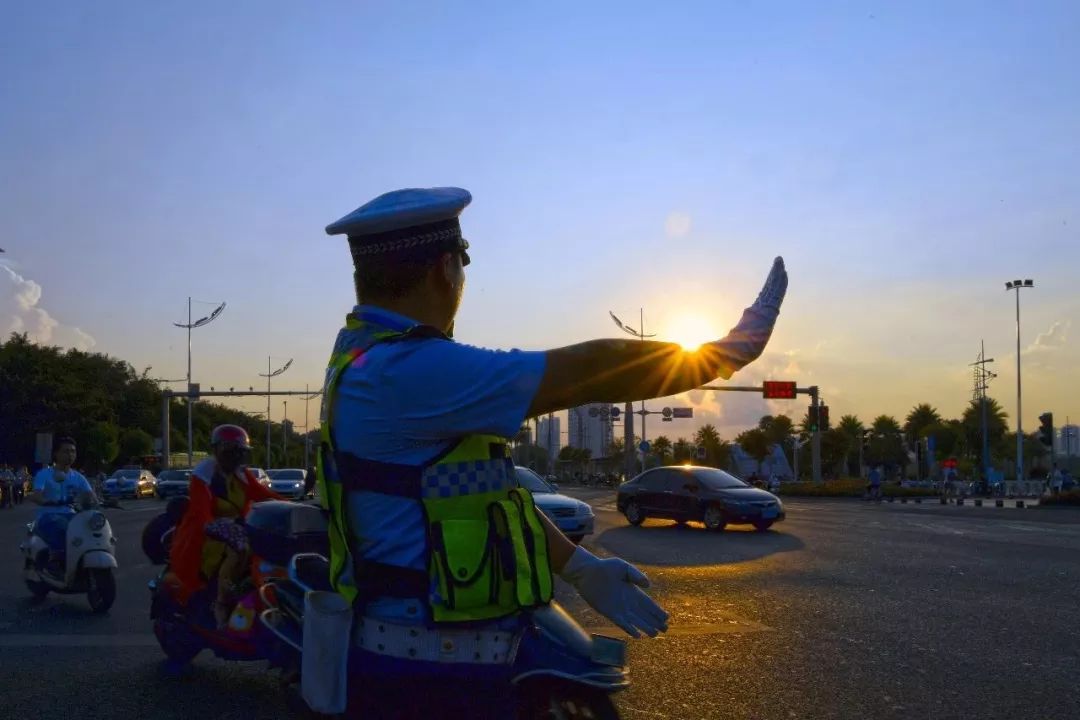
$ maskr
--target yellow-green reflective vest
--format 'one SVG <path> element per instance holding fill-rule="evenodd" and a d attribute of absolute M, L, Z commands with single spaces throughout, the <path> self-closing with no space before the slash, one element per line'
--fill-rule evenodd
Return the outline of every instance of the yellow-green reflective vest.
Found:
<path fill-rule="evenodd" d="M 339 336 L 329 364 L 324 388 L 317 470 L 318 489 L 330 514 L 331 580 L 336 590 L 354 603 L 381 596 L 418 598 L 427 603 L 433 623 L 482 621 L 507 616 L 526 608 L 548 603 L 552 597 L 553 583 L 549 551 L 543 524 L 530 492 L 518 486 L 505 438 L 485 435 L 464 436 L 450 445 L 449 449 L 424 465 L 411 466 L 384 463 L 335 449 L 333 411 L 337 387 L 343 373 L 376 344 L 387 342 L 452 342 L 447 336 L 430 326 L 417 325 L 405 331 L 391 330 L 361 316 L 350 314 Z M 426 572 L 367 561 L 357 554 L 353 540 L 361 529 L 349 527 L 345 498 L 349 491 L 370 491 L 413 499 L 421 505 L 426 523 Z"/>

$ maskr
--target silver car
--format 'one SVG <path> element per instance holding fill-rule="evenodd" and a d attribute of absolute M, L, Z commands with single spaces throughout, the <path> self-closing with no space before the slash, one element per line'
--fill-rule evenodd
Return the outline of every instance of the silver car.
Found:
<path fill-rule="evenodd" d="M 520 486 L 530 491 L 538 508 L 573 542 L 579 543 L 594 531 L 594 514 L 591 507 L 586 503 L 558 493 L 557 488 L 530 469 L 519 466 L 515 468 L 518 481 Z"/>
<path fill-rule="evenodd" d="M 305 498 L 305 484 L 307 473 L 304 469 L 273 469 L 268 471 L 270 489 L 285 498 L 296 500 Z"/>

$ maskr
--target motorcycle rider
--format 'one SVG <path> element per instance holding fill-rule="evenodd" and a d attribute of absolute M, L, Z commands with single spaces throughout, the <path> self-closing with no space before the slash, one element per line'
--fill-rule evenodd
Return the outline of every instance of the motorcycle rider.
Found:
<path fill-rule="evenodd" d="M 248 433 L 238 425 L 227 424 L 214 427 L 211 435 L 212 457 L 202 461 L 192 470 L 187 509 L 175 532 L 170 553 L 170 570 L 165 579 L 176 591 L 177 600 L 186 604 L 193 593 L 210 585 L 216 585 L 213 606 L 214 617 L 219 627 L 224 627 L 237 600 L 236 585 L 243 578 L 248 565 L 248 543 L 242 527 L 236 521 L 243 518 L 253 502 L 282 498 L 259 483 L 257 477 L 245 466 L 251 449 Z"/>
<path fill-rule="evenodd" d="M 98 504 L 87 478 L 71 467 L 76 460 L 77 452 L 75 440 L 67 435 L 55 439 L 53 451 L 53 464 L 39 471 L 33 481 L 32 492 L 26 497 L 32 502 L 41 506 L 38 510 L 34 530 L 50 547 L 48 566 L 55 571 L 62 568 L 66 549 L 66 531 L 71 518 L 75 513 L 71 506 L 74 501 L 82 506 Z"/>
<path fill-rule="evenodd" d="M 384 194 L 326 228 L 328 234 L 347 234 L 353 259 L 357 303 L 337 337 L 324 388 L 317 482 L 331 519 L 331 582 L 353 604 L 360 618 L 351 654 L 369 668 L 383 664 L 392 678 L 404 657 L 409 667 L 453 674 L 463 662 L 406 643 L 440 628 L 475 627 L 476 643 L 488 642 L 487 630 L 511 627 L 523 610 L 550 602 L 553 572 L 573 586 L 592 607 L 635 638 L 667 629 L 668 614 L 642 591 L 650 584 L 644 573 L 619 558 L 599 558 L 568 540 L 517 486 L 506 445 L 527 418 L 595 401 L 612 403 L 666 396 L 693 389 L 719 376 L 727 378 L 760 355 L 771 334 L 788 281 L 778 257 L 763 292 L 729 336 L 691 353 L 671 343 L 612 340 L 597 340 L 545 352 L 495 351 L 459 344 L 451 340 L 470 259 L 458 218 L 472 196 L 458 187 L 402 190 Z M 480 676 L 495 660 L 478 653 L 467 660 Z"/>

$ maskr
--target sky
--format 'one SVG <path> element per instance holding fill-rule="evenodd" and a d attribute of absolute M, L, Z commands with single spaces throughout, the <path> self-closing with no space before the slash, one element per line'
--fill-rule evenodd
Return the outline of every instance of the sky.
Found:
<path fill-rule="evenodd" d="M 904 415 L 918 402 L 957 417 L 972 396 L 971 367 L 983 340 L 998 376 L 989 391 L 1016 421 L 1016 308 L 1004 281 L 1032 277 L 1036 287 L 1022 293 L 1023 424 L 1032 431 L 1042 411 L 1079 420 L 1080 262 L 1080 5 L 1074 2 L 328 3 L 142 3 L 10 3 L 0 30 L 0 318 L 0 334 L 23 330 L 41 342 L 106 352 L 168 380 L 186 373 L 186 334 L 171 324 L 185 319 L 190 295 L 196 318 L 227 301 L 221 317 L 193 333 L 193 379 L 206 387 L 260 387 L 267 365 L 295 361 L 275 387 L 317 387 L 336 331 L 353 303 L 348 247 L 323 227 L 382 192 L 401 187 L 461 185 L 475 196 L 461 221 L 473 255 L 456 337 L 483 347 L 542 349 L 618 334 L 609 310 L 665 340 L 723 336 L 756 295 L 776 254 L 786 258 L 790 290 L 767 354 L 729 382 L 747 386 L 768 378 L 819 386 L 833 416 Z M 805 400 L 769 403 L 753 395 L 699 391 L 649 406 L 694 406 L 696 418 L 663 426 L 669 436 L 687 435 L 710 421 L 729 439 L 767 412 L 803 417 Z"/>

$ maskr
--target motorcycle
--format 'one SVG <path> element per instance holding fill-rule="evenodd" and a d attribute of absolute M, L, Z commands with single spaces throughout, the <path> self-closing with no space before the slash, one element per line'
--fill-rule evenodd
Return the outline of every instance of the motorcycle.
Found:
<path fill-rule="evenodd" d="M 24 559 L 23 575 L 27 587 L 37 600 L 41 600 L 50 592 L 65 594 L 86 594 L 93 613 L 104 613 L 113 605 L 116 595 L 116 584 L 114 571 L 118 566 L 115 557 L 116 540 L 105 514 L 95 506 L 81 508 L 69 503 L 49 503 L 55 507 L 71 507 L 75 514 L 70 519 L 66 533 L 66 550 L 62 567 L 49 563 L 50 550 L 45 540 L 34 532 L 35 523 L 28 523 L 26 537 L 20 546 Z"/>
<path fill-rule="evenodd" d="M 610 696 L 628 686 L 625 641 L 588 633 L 554 600 L 549 605 L 524 612 L 516 629 L 499 642 L 509 651 L 504 662 L 478 671 L 475 665 L 460 673 L 457 664 L 412 663 L 405 657 L 374 656 L 370 653 L 354 652 L 348 670 L 349 712 L 365 718 L 516 717 L 524 720 L 592 718 L 606 720 L 619 718 Z M 303 627 L 305 597 L 312 591 L 330 591 L 328 560 L 319 554 L 307 553 L 294 556 L 288 566 L 286 578 L 273 578 L 264 590 L 265 607 L 259 618 L 272 633 Z M 417 644 L 448 648 L 473 634 L 466 630 L 437 631 L 419 628 L 415 630 L 428 636 L 417 640 Z M 281 641 L 303 646 L 302 637 L 281 634 Z M 364 633 L 354 627 L 354 638 Z"/>
<path fill-rule="evenodd" d="M 198 591 L 185 603 L 179 602 L 172 587 L 164 581 L 171 538 L 186 507 L 187 498 L 174 498 L 162 514 L 150 521 L 143 533 L 143 545 L 151 562 L 165 566 L 157 578 L 150 582 L 151 602 L 150 612 L 154 633 L 163 651 L 174 668 L 185 666 L 205 649 L 225 660 L 268 661 L 271 668 L 281 668 L 283 681 L 294 680 L 299 670 L 301 626 L 283 621 L 272 631 L 257 618 L 274 602 L 266 587 L 272 578 L 285 578 L 287 564 L 294 555 L 315 550 L 327 551 L 328 543 L 325 517 L 318 507 L 282 501 L 269 501 L 253 504 L 242 524 L 251 546 L 251 559 L 248 576 L 241 584 L 240 597 L 226 628 L 218 628 L 212 611 L 213 587 Z"/>

